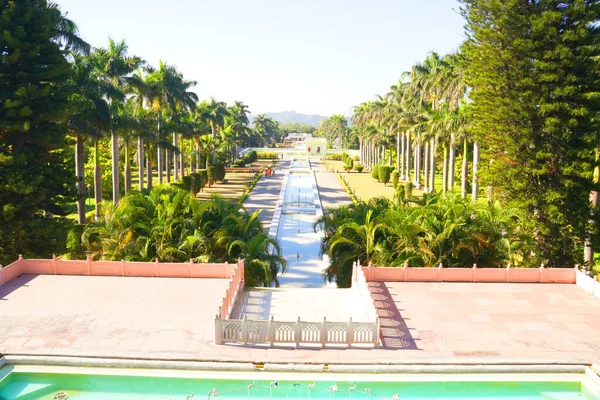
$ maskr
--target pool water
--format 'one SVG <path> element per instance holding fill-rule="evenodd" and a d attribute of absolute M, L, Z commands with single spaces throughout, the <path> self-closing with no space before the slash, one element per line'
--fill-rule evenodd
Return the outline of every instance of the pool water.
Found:
<path fill-rule="evenodd" d="M 534 399 L 557 400 L 588 400 L 597 399 L 581 380 L 575 379 L 564 381 L 515 381 L 511 382 L 495 381 L 419 381 L 373 382 L 333 380 L 323 381 L 302 381 L 297 373 L 299 380 L 264 381 L 134 376 L 99 375 L 56 373 L 11 372 L 0 383 L 0 399 L 45 400 L 53 399 L 60 392 L 66 393 L 69 399 L 92 400 L 136 400 L 141 399 L 150 400 L 185 399 L 193 393 L 195 398 L 244 399 L 368 399 L 441 399 L 530 400 Z"/>

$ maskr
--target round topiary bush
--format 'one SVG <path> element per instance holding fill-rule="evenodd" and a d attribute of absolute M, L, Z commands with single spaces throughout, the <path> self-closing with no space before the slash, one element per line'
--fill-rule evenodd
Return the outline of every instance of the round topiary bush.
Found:
<path fill-rule="evenodd" d="M 356 164 L 354 167 L 355 170 L 359 173 L 363 172 L 364 168 L 364 166 L 360 164 Z"/>
<path fill-rule="evenodd" d="M 393 171 L 391 175 L 392 184 L 395 190 L 398 186 L 399 180 L 399 174 L 397 171 Z"/>
<path fill-rule="evenodd" d="M 386 184 L 390 182 L 390 180 L 392 168 L 388 166 L 383 166 L 383 165 L 379 167 L 378 172 L 379 182 L 384 183 L 384 185 L 388 185 Z"/>
<path fill-rule="evenodd" d="M 412 196 L 413 187 L 413 183 L 409 181 L 404 184 L 405 192 L 405 194 L 407 198 Z"/>
<path fill-rule="evenodd" d="M 375 165 L 372 167 L 371 174 L 372 178 L 378 180 L 379 180 L 379 165 Z"/>

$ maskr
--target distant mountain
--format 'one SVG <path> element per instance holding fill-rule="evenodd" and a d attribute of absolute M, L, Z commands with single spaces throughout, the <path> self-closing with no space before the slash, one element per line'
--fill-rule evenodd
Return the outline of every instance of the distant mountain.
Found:
<path fill-rule="evenodd" d="M 275 120 L 281 124 L 293 122 L 296 122 L 310 125 L 315 127 L 318 126 L 321 121 L 327 117 L 320 115 L 314 115 L 304 114 L 293 111 L 285 111 L 281 112 L 269 112 L 265 113 L 266 116 L 271 118 Z M 252 115 L 250 119 L 252 122 L 255 116 L 256 115 Z"/>

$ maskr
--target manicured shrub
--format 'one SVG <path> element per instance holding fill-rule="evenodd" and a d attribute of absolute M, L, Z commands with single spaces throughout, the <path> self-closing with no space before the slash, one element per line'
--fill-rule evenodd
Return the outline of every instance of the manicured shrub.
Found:
<path fill-rule="evenodd" d="M 395 190 L 398 186 L 399 180 L 399 174 L 397 171 L 393 171 L 391 175 L 392 184 Z"/>
<path fill-rule="evenodd" d="M 384 185 L 388 185 L 386 184 L 390 182 L 390 179 L 392 168 L 388 166 L 383 166 L 383 165 L 379 167 L 378 172 L 379 182 L 384 183 Z"/>
<path fill-rule="evenodd" d="M 372 167 L 371 174 L 372 178 L 378 180 L 379 182 L 379 165 L 375 165 Z"/>
<path fill-rule="evenodd" d="M 194 176 L 193 181 L 194 179 L 193 186 L 193 190 L 197 190 L 195 189 L 198 188 L 198 191 L 196 191 L 196 195 L 199 191 L 202 191 L 207 184 L 208 182 L 207 170 L 205 169 L 201 169 L 203 170 L 198 170 L 195 174 L 191 174 Z"/>
<path fill-rule="evenodd" d="M 249 161 L 249 163 L 253 163 L 257 161 L 258 157 L 257 152 L 255 151 L 250 151 L 246 156 Z"/>
<path fill-rule="evenodd" d="M 279 154 L 276 152 L 258 152 L 257 154 L 257 158 L 260 159 L 270 159 L 272 160 L 277 159 L 279 158 Z"/>
<path fill-rule="evenodd" d="M 353 169 L 354 165 L 354 163 L 352 159 L 350 158 L 348 158 L 345 164 L 344 168 L 347 172 Z"/>
<path fill-rule="evenodd" d="M 355 164 L 354 169 L 359 173 L 363 172 L 364 168 L 364 166 L 360 164 Z"/>
<path fill-rule="evenodd" d="M 412 196 L 413 188 L 413 183 L 409 181 L 410 182 L 405 182 L 404 186 L 405 190 L 405 193 L 406 197 L 410 197 Z"/>
<path fill-rule="evenodd" d="M 225 168 L 223 163 L 215 163 L 214 167 L 215 167 L 214 173 L 214 177 L 215 181 L 223 181 L 225 177 Z"/>
<path fill-rule="evenodd" d="M 337 153 L 335 154 L 331 154 L 326 156 L 325 159 L 330 160 L 339 161 L 343 161 L 343 157 L 345 153 Z"/>
<path fill-rule="evenodd" d="M 405 186 L 403 185 L 397 185 L 394 198 L 396 198 L 394 199 L 400 203 L 403 203 L 406 198 L 406 193 Z"/>
<path fill-rule="evenodd" d="M 207 168 L 207 178 L 208 186 L 210 189 L 211 185 L 215 182 L 215 166 L 212 166 L 212 165 Z"/>

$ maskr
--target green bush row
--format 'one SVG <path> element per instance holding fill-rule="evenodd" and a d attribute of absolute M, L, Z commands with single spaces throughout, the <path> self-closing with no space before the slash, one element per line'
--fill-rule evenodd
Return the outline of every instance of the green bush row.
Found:
<path fill-rule="evenodd" d="M 258 152 L 257 155 L 258 159 L 271 159 L 271 160 L 280 158 L 279 157 L 279 154 L 276 152 Z"/>

